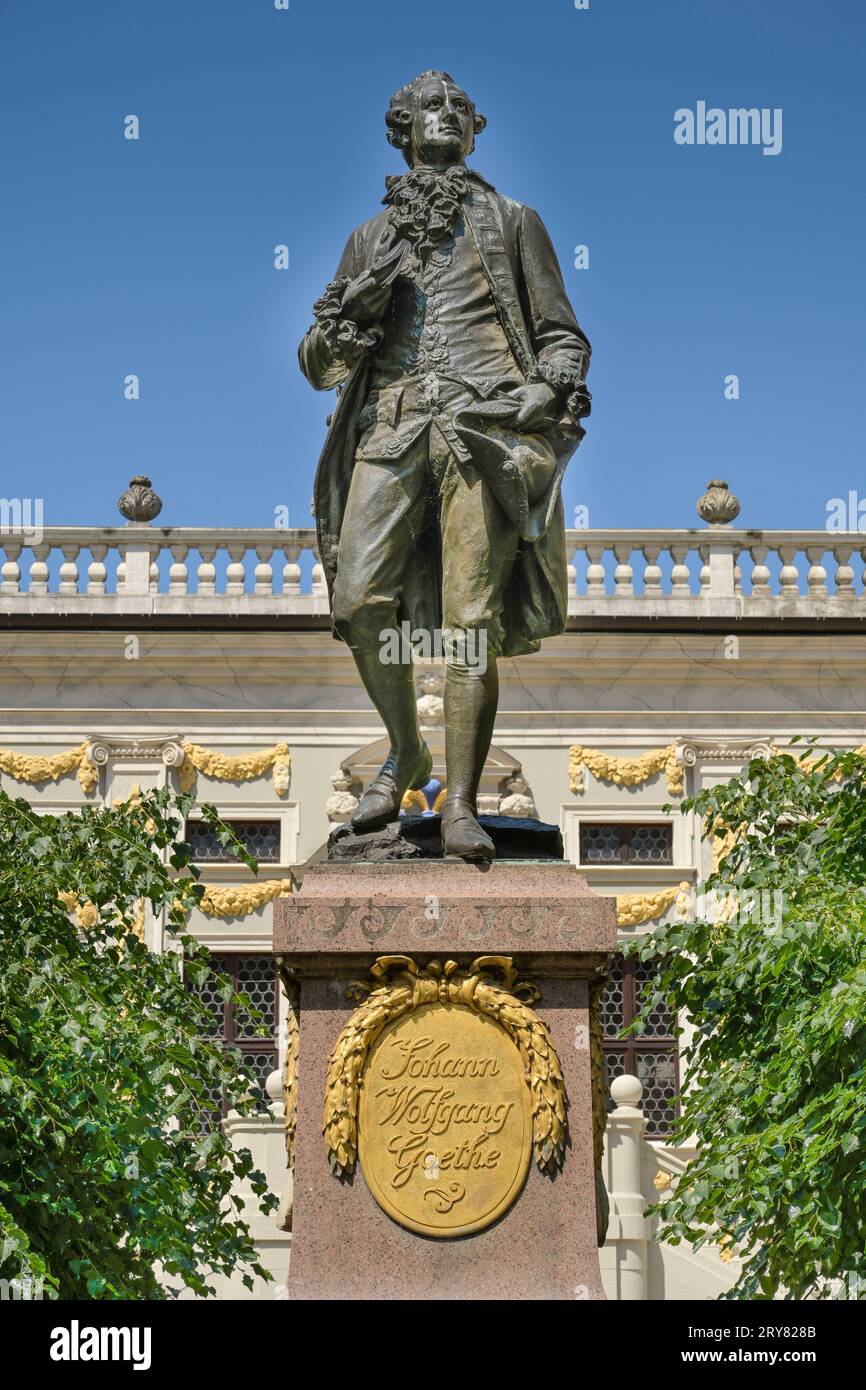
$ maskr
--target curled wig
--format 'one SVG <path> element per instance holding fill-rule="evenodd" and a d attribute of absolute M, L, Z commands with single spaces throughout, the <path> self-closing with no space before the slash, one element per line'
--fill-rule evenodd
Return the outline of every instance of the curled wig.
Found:
<path fill-rule="evenodd" d="M 411 141 L 410 130 L 413 114 L 412 106 L 415 89 L 421 82 L 431 78 L 437 78 L 455 87 L 458 85 L 449 73 L 437 70 L 426 70 L 416 76 L 407 84 L 396 91 L 391 98 L 385 120 L 387 131 L 387 138 L 390 144 L 401 151 L 407 163 L 411 163 Z M 487 123 L 486 118 L 476 111 L 474 104 L 468 97 L 473 112 L 474 136 L 482 132 Z"/>

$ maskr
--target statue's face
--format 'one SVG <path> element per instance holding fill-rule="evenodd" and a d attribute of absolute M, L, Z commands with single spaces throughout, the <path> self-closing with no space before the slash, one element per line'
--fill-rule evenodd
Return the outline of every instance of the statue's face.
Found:
<path fill-rule="evenodd" d="M 430 78 L 421 83 L 415 91 L 411 130 L 412 162 L 440 162 L 444 160 L 458 161 L 469 155 L 473 145 L 475 112 L 468 96 L 459 88 L 438 78 Z"/>

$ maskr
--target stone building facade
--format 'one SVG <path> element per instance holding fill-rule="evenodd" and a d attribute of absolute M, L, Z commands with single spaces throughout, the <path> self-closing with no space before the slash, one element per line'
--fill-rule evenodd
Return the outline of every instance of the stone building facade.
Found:
<path fill-rule="evenodd" d="M 273 1025 L 260 1037 L 237 1036 L 221 1012 L 223 1034 L 247 1053 L 271 1100 L 258 1121 L 224 1120 L 237 1142 L 249 1145 L 283 1199 L 280 1221 L 258 1219 L 255 1232 L 265 1262 L 283 1282 L 292 1239 L 285 1227 L 292 1175 L 285 1170 L 279 1076 L 285 1046 L 284 1001 L 274 979 L 271 943 L 272 903 L 301 880 L 305 863 L 322 855 L 332 826 L 348 817 L 363 782 L 383 761 L 383 732 L 361 688 L 348 650 L 329 634 L 326 596 L 312 532 L 160 527 L 138 519 L 117 528 L 51 528 L 36 536 L 0 533 L 0 786 L 46 812 L 127 799 L 137 788 L 166 783 L 193 788 L 234 824 L 261 863 L 258 879 L 224 855 L 202 828 L 188 827 L 209 893 L 189 924 L 251 992 Z M 679 912 L 711 868 L 695 819 L 677 809 L 683 797 L 739 771 L 748 757 L 800 735 L 817 735 L 842 748 L 866 744 L 866 599 L 862 581 L 864 538 L 858 534 L 734 530 L 710 505 L 708 524 L 690 531 L 569 531 L 570 616 L 568 629 L 534 656 L 502 660 L 500 711 L 482 786 L 482 809 L 508 815 L 534 814 L 562 828 L 566 852 L 597 892 L 614 895 L 624 941 Z M 696 1254 L 655 1245 L 642 1209 L 681 1172 L 690 1152 L 666 1143 L 681 1078 L 672 1021 L 660 1013 L 638 1041 L 617 1038 L 648 983 L 640 971 L 619 965 L 603 1004 L 612 1094 L 605 1160 L 613 1217 L 602 1261 L 608 1296 L 620 1299 L 714 1297 L 731 1283 L 737 1263 L 712 1246 Z M 441 673 L 434 662 L 417 665 L 419 711 L 434 755 L 434 777 L 444 786 Z M 147 917 L 147 942 L 161 950 L 164 924 Z M 435 805 L 436 785 L 414 807 Z"/>

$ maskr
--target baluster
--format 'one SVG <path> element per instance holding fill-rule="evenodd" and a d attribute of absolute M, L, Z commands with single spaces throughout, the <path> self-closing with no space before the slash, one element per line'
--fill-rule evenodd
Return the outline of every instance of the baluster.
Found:
<path fill-rule="evenodd" d="M 772 598 L 770 583 L 770 569 L 764 562 L 770 548 L 762 544 L 749 547 L 749 552 L 753 561 L 753 566 L 751 576 L 751 596 L 758 598 Z"/>
<path fill-rule="evenodd" d="M 646 562 L 643 571 L 643 588 L 645 597 L 654 598 L 662 597 L 662 571 L 657 562 L 661 547 L 657 545 L 644 544 L 639 548 Z"/>
<path fill-rule="evenodd" d="M 821 546 L 807 546 L 806 555 L 811 564 L 807 575 L 808 597 L 814 599 L 820 599 L 828 596 L 827 579 L 827 572 L 822 563 L 825 548 Z"/>
<path fill-rule="evenodd" d="M 104 595 L 106 591 L 106 568 L 103 562 L 108 550 L 108 545 L 92 544 L 89 547 L 91 558 L 87 573 L 88 573 L 87 594 L 92 595 Z"/>
<path fill-rule="evenodd" d="M 60 595 L 74 595 L 78 593 L 79 570 L 77 561 L 80 551 L 80 545 L 64 545 L 61 547 L 64 560 L 60 567 L 59 574 L 60 578 L 59 591 Z"/>
<path fill-rule="evenodd" d="M 321 597 L 327 594 L 327 587 L 324 570 L 320 560 L 318 546 L 314 546 L 313 549 L 315 560 L 312 571 L 312 595 L 315 597 Z"/>
<path fill-rule="evenodd" d="M 189 551 L 189 547 L 183 544 L 171 545 L 172 563 L 169 569 L 169 594 L 185 595 L 188 593 L 188 569 L 185 561 Z"/>
<path fill-rule="evenodd" d="M 243 560 L 246 548 L 242 545 L 231 545 L 227 547 L 230 559 L 226 574 L 226 596 L 238 596 L 243 595 L 245 586 L 245 571 Z"/>
<path fill-rule="evenodd" d="M 702 562 L 699 572 L 699 596 L 702 598 L 709 598 L 711 590 L 712 572 L 709 560 L 709 547 L 705 545 L 698 547 L 698 554 Z"/>
<path fill-rule="evenodd" d="M 288 544 L 283 547 L 286 560 L 283 570 L 283 589 L 284 595 L 290 599 L 301 595 L 301 568 L 298 562 L 301 551 L 300 545 L 294 544 Z"/>
<path fill-rule="evenodd" d="M 671 545 L 669 548 L 673 563 L 671 575 L 672 583 L 671 597 L 691 597 L 690 574 L 688 566 L 684 562 L 685 558 L 689 551 L 689 545 Z"/>
<path fill-rule="evenodd" d="M 23 548 L 21 544 L 4 541 L 3 547 L 6 558 L 0 570 L 2 577 L 2 584 L 0 584 L 0 592 L 5 595 L 20 595 L 20 569 L 17 562 Z"/>
<path fill-rule="evenodd" d="M 587 583 L 586 594 L 587 598 L 604 598 L 606 591 L 605 581 L 606 577 L 602 557 L 605 551 L 605 545 L 587 544 L 586 549 L 587 555 L 590 562 L 587 569 Z"/>
<path fill-rule="evenodd" d="M 567 601 L 570 602 L 577 597 L 577 569 L 574 560 L 575 556 L 573 551 L 570 561 L 569 559 L 566 569 L 567 577 Z"/>
<path fill-rule="evenodd" d="M 615 557 L 617 561 L 614 574 L 616 597 L 634 597 L 633 568 L 630 562 L 632 548 L 629 542 L 613 546 Z"/>
<path fill-rule="evenodd" d="M 742 569 L 739 563 L 738 563 L 744 551 L 738 548 L 733 554 L 737 562 L 734 566 L 734 591 L 736 597 L 743 597 L 743 585 L 742 581 L 743 577 Z"/>
<path fill-rule="evenodd" d="M 836 597 L 848 599 L 855 596 L 854 580 L 855 576 L 853 568 L 850 563 L 852 552 L 850 545 L 837 545 L 832 546 L 832 552 L 837 564 L 834 577 Z"/>
<path fill-rule="evenodd" d="M 273 569 L 269 561 L 274 551 L 274 546 L 269 544 L 256 545 L 255 552 L 259 562 L 255 567 L 254 574 L 254 593 L 262 595 L 273 595 Z"/>
<path fill-rule="evenodd" d="M 628 1260 L 623 1262 L 618 1297 L 630 1303 L 647 1300 L 647 1272 L 648 1262 L 647 1239 L 650 1229 L 643 1216 L 646 1204 L 643 1194 L 647 1184 L 646 1155 L 652 1151 L 645 1138 L 646 1120 L 641 1108 L 643 1086 L 639 1078 L 629 1075 L 618 1075 L 610 1083 L 610 1097 L 614 1108 L 607 1118 L 606 1152 L 611 1168 L 610 1188 L 616 1195 L 616 1205 L 623 1231 L 628 1233 Z"/>
<path fill-rule="evenodd" d="M 200 596 L 213 596 L 216 591 L 216 569 L 213 563 L 217 547 L 213 545 L 199 545 L 198 549 L 200 558 L 200 562 L 197 569 L 197 591 Z"/>
<path fill-rule="evenodd" d="M 149 568 L 149 590 L 150 594 L 159 594 L 159 569 L 157 559 L 152 559 Z M 156 552 L 150 552 L 151 555 L 159 555 L 158 549 Z"/>
<path fill-rule="evenodd" d="M 44 543 L 31 546 L 34 558 L 29 568 L 29 593 L 34 596 L 48 595 L 48 577 L 49 573 L 46 560 L 51 548 L 49 544 Z"/>
<path fill-rule="evenodd" d="M 799 597 L 799 571 L 794 562 L 798 548 L 794 545 L 779 545 L 779 554 L 782 561 L 782 568 L 780 574 L 780 588 L 779 597 L 789 599 Z"/>

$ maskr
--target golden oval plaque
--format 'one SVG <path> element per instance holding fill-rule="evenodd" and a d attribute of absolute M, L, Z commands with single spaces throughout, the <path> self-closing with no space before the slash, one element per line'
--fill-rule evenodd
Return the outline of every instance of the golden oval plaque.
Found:
<path fill-rule="evenodd" d="M 408 1229 L 433 1237 L 461 1237 L 490 1225 L 514 1202 L 525 1180 L 532 1152 L 532 1120 L 530 1095 L 519 1051 L 505 1030 L 491 1018 L 458 1005 L 431 1002 L 388 1024 L 370 1049 L 362 1077 L 358 1133 L 360 1161 L 366 1182 L 376 1201 L 391 1218 Z"/>

